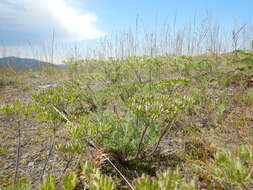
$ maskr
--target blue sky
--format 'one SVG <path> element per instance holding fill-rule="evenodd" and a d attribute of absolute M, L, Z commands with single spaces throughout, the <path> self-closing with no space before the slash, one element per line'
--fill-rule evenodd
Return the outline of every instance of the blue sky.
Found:
<path fill-rule="evenodd" d="M 55 32 L 55 38 L 60 41 L 63 41 L 67 43 L 85 41 L 90 43 L 94 40 L 98 39 L 109 34 L 113 31 L 123 29 L 130 26 L 134 26 L 137 15 L 139 15 L 143 21 L 143 24 L 149 28 L 155 27 L 155 21 L 162 22 L 166 20 L 171 21 L 176 15 L 178 26 L 193 20 L 195 14 L 198 20 L 204 19 L 207 10 L 212 18 L 219 21 L 224 26 L 231 27 L 236 23 L 242 23 L 250 20 L 253 15 L 252 6 L 253 8 L 253 0 L 0 0 L 0 39 L 5 46 L 15 47 L 19 45 L 27 45 L 28 41 L 33 44 L 39 44 L 43 42 L 51 40 L 53 31 Z"/>
<path fill-rule="evenodd" d="M 253 12 L 252 10 L 253 4 L 253 0 L 88 0 L 87 3 L 87 8 L 97 13 L 98 16 L 101 20 L 102 25 L 104 29 L 109 32 L 111 28 L 115 28 L 127 26 L 133 23 L 138 13 L 146 23 L 153 23 L 157 17 L 161 22 L 165 19 L 172 19 L 176 14 L 179 24 L 183 24 L 191 19 L 196 13 L 199 18 L 203 16 L 207 10 L 213 17 L 217 19 L 223 24 L 231 25 L 236 20 L 240 22 L 244 22 L 253 16 Z"/>

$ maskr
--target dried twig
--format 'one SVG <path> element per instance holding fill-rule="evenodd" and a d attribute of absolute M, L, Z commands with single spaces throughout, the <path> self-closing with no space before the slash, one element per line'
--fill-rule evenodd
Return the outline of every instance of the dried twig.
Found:
<path fill-rule="evenodd" d="M 21 140 L 21 130 L 20 121 L 18 122 L 17 131 L 17 153 L 16 158 L 15 171 L 14 180 L 14 184 L 16 184 L 17 180 L 19 167 L 20 157 Z"/>
<path fill-rule="evenodd" d="M 51 146 L 46 160 L 41 174 L 40 179 L 41 183 L 43 181 L 43 177 L 48 163 L 49 161 L 49 159 L 52 154 L 55 142 L 55 136 L 54 134 Z"/>
<path fill-rule="evenodd" d="M 68 159 L 66 164 L 60 176 L 60 179 L 62 179 L 66 172 L 69 167 L 69 166 L 71 162 L 72 161 L 73 161 L 74 156 L 70 155 L 72 156 Z M 57 187 L 59 184 L 60 184 L 60 180 L 56 182 Z"/>
<path fill-rule="evenodd" d="M 138 158 L 139 154 L 140 153 L 144 138 L 146 133 L 149 126 L 150 125 L 146 125 L 146 126 L 143 131 L 141 137 L 140 141 L 138 145 L 137 154 L 136 152 L 135 158 Z"/>
<path fill-rule="evenodd" d="M 171 128 L 175 120 L 171 121 L 173 122 L 170 122 L 166 125 L 164 130 L 161 134 L 156 144 L 155 145 L 154 150 L 148 155 L 151 155 L 155 153 L 159 146 L 161 142 L 161 141 L 163 138 Z"/>

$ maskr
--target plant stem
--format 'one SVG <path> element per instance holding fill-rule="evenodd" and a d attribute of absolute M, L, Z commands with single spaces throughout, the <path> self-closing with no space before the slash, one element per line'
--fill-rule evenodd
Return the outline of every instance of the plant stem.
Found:
<path fill-rule="evenodd" d="M 43 177 L 48 163 L 49 161 L 49 159 L 53 151 L 54 146 L 55 142 L 55 133 L 52 140 L 52 143 L 49 151 L 49 153 L 46 160 L 41 174 L 40 179 L 41 183 L 43 181 Z"/>
<path fill-rule="evenodd" d="M 173 121 L 171 122 L 169 122 L 166 126 L 164 130 L 161 134 L 156 144 L 154 149 L 150 154 L 151 156 L 154 152 L 155 153 L 159 146 L 163 137 L 164 137 L 171 128 L 173 123 L 175 122 Z"/>
<path fill-rule="evenodd" d="M 246 186 L 246 185 L 242 183 L 241 186 L 242 186 L 244 190 L 249 190 Z"/>
<path fill-rule="evenodd" d="M 138 145 L 137 153 L 136 154 L 135 159 L 138 157 L 141 150 L 141 146 L 142 146 L 145 135 L 149 126 L 150 125 L 146 125 L 142 133 L 140 141 Z"/>
<path fill-rule="evenodd" d="M 68 160 L 65 167 L 64 168 L 60 176 L 60 179 L 62 179 L 66 172 L 69 167 L 69 166 L 71 162 L 72 160 L 73 162 L 73 157 L 75 157 L 71 155 L 71 156 Z M 59 186 L 60 182 L 61 181 L 57 181 L 56 185 Z"/>
<path fill-rule="evenodd" d="M 20 157 L 21 140 L 21 132 L 20 121 L 18 122 L 17 131 L 17 137 L 18 135 L 17 144 L 17 153 L 16 158 L 15 171 L 14 180 L 14 184 L 16 184 L 17 180 L 19 167 Z"/>

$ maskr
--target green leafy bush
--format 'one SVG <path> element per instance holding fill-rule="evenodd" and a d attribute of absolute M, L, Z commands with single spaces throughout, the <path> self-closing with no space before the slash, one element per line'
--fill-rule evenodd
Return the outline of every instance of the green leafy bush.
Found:
<path fill-rule="evenodd" d="M 225 182 L 229 184 L 240 185 L 244 185 L 248 182 L 253 179 L 252 165 L 253 161 L 253 150 L 251 146 L 241 146 L 231 150 L 225 150 L 217 153 L 214 160 L 211 170 L 212 175 L 216 178 Z"/>

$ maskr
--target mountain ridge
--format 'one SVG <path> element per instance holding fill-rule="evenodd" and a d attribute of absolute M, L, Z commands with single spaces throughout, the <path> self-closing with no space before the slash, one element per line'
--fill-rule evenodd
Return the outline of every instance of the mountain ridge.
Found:
<path fill-rule="evenodd" d="M 48 62 L 37 60 L 39 59 L 27 58 L 23 58 L 12 56 L 7 56 L 9 57 L 4 57 L 0 58 L 0 68 L 5 68 L 12 67 L 12 68 L 17 70 L 34 69 L 38 69 L 43 66 L 55 66 L 55 65 Z"/>

